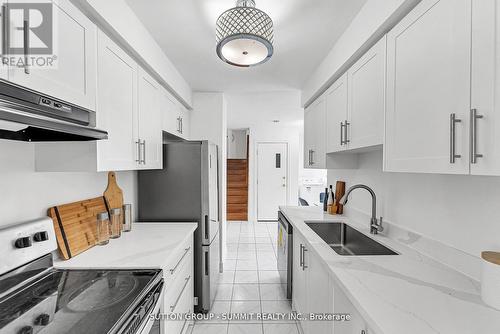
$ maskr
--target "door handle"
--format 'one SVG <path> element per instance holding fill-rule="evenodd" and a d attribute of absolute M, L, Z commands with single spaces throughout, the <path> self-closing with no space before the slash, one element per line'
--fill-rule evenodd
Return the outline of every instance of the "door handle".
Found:
<path fill-rule="evenodd" d="M 477 119 L 481 119 L 485 116 L 477 114 L 477 109 L 471 109 L 470 118 L 470 163 L 472 164 L 476 164 L 477 162 L 477 158 L 482 158 L 483 156 L 482 154 L 478 154 L 477 151 Z"/>
<path fill-rule="evenodd" d="M 142 146 L 142 164 L 146 164 L 146 142 L 144 139 L 140 145 Z"/>
<path fill-rule="evenodd" d="M 308 251 L 306 247 L 304 245 L 303 247 L 303 252 L 302 259 L 303 263 L 302 265 L 303 271 L 307 268 L 309 267 L 305 264 L 305 252 Z"/>
<path fill-rule="evenodd" d="M 451 115 L 450 113 L 450 163 L 454 165 L 456 158 L 461 158 L 461 155 L 456 154 L 456 123 L 460 123 L 461 121 L 462 120 L 456 118 L 456 114 L 452 113 Z"/>
<path fill-rule="evenodd" d="M 300 244 L 299 260 L 299 266 L 303 268 L 303 246 L 304 245 Z"/>
<path fill-rule="evenodd" d="M 141 141 L 139 138 L 135 143 L 137 146 L 137 159 L 135 161 L 139 164 L 141 164 Z"/>
<path fill-rule="evenodd" d="M 209 219 L 208 215 L 205 215 L 205 239 L 209 240 Z"/>
<path fill-rule="evenodd" d="M 315 151 L 313 150 L 311 150 L 311 165 L 314 165 L 315 164 L 314 159 L 314 155 Z"/>

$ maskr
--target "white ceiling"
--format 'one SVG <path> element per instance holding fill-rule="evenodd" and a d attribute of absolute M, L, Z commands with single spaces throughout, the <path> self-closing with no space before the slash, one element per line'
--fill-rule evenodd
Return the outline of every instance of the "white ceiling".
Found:
<path fill-rule="evenodd" d="M 215 51 L 215 23 L 218 16 L 225 10 L 234 6 L 236 0 L 126 0 L 180 72 L 195 91 L 211 91 L 240 92 L 300 89 L 305 81 L 324 58 L 333 45 L 360 9 L 367 0 L 256 0 L 257 8 L 262 9 L 270 15 L 275 25 L 275 53 L 270 61 L 257 67 L 249 68 L 237 68 L 224 63 L 217 58 Z"/>

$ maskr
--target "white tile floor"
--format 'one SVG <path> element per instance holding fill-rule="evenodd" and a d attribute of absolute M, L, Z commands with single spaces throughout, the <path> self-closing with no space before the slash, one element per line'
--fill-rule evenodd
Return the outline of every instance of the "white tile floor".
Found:
<path fill-rule="evenodd" d="M 291 313 L 291 302 L 287 299 L 283 288 L 280 284 L 279 274 L 276 263 L 276 249 L 277 223 L 229 222 L 227 230 L 227 252 L 224 267 L 225 271 L 221 278 L 212 311 L 216 314 L 225 313 L 273 313 L 278 312 Z M 196 322 L 191 330 L 191 334 L 299 334 L 296 322 L 283 320 L 269 321 L 250 320 L 246 321 L 225 321 L 214 319 L 213 320 Z"/>

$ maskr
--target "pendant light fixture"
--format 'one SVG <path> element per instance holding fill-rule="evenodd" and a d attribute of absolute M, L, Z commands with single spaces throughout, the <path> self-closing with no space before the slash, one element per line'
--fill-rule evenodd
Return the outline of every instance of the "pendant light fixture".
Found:
<path fill-rule="evenodd" d="M 256 8 L 254 0 L 237 0 L 236 7 L 230 9 L 222 13 L 217 20 L 216 25 L 216 34 L 217 44 L 216 51 L 219 58 L 225 62 L 235 66 L 244 67 L 248 67 L 258 65 L 263 63 L 270 59 L 273 54 L 273 21 L 266 13 Z"/>

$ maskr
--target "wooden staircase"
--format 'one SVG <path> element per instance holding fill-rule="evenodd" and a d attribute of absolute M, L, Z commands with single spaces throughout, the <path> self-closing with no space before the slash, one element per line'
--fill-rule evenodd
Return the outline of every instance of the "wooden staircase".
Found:
<path fill-rule="evenodd" d="M 248 221 L 248 159 L 227 159 L 227 221 Z"/>

